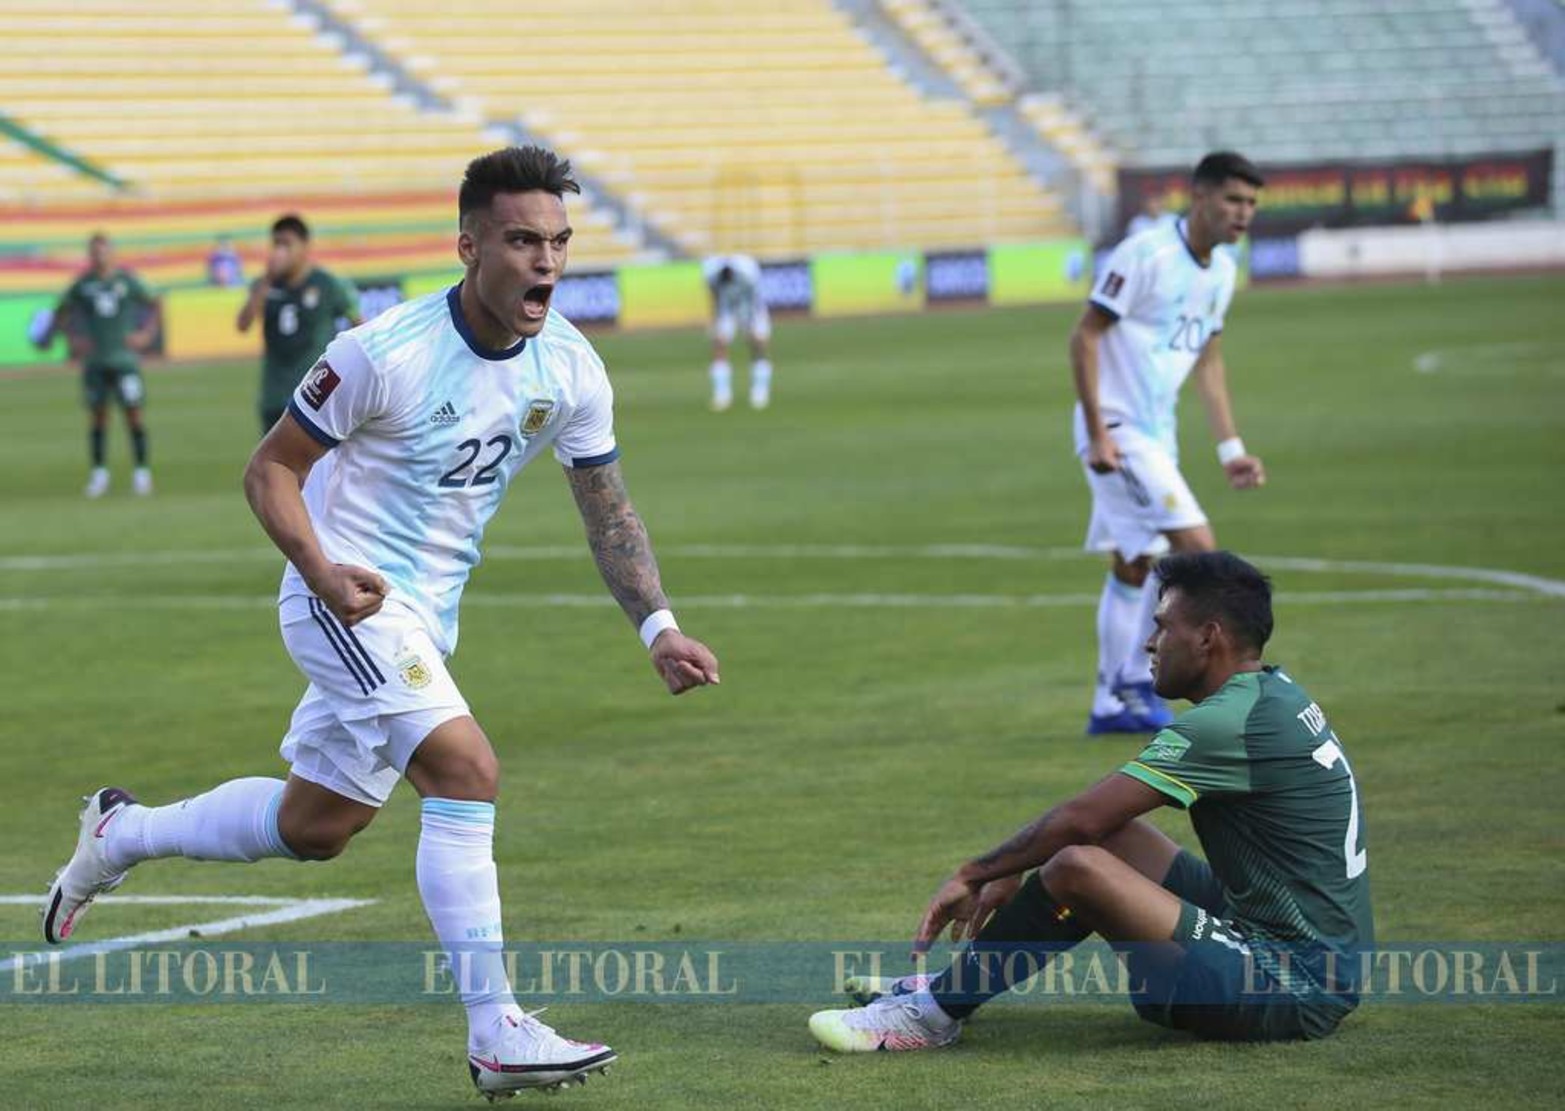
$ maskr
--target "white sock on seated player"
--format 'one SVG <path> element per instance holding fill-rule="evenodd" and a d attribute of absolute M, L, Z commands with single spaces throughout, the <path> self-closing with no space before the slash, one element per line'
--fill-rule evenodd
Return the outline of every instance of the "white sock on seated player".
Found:
<path fill-rule="evenodd" d="M 105 854 L 112 867 L 123 869 L 148 859 L 175 857 L 213 861 L 252 862 L 271 857 L 295 857 L 278 832 L 277 813 L 285 785 L 282 780 L 266 777 L 245 777 L 226 782 L 200 795 L 161 807 L 134 805 L 126 808 L 104 828 Z"/>
<path fill-rule="evenodd" d="M 478 1051 L 491 1037 L 495 1026 L 505 1014 L 520 1015 L 504 965 L 500 899 L 496 867 L 493 860 L 494 806 L 491 802 L 430 798 L 423 799 L 421 834 L 417 852 L 416 875 L 420 894 L 435 932 L 450 959 L 453 975 L 469 1017 L 469 1050 Z"/>
<path fill-rule="evenodd" d="M 1092 713 L 1101 716 L 1116 714 L 1125 707 L 1114 691 L 1120 682 L 1120 673 L 1133 648 L 1133 642 L 1139 628 L 1141 595 L 1139 588 L 1121 581 L 1111 572 L 1106 575 L 1097 615 L 1099 661 Z"/>

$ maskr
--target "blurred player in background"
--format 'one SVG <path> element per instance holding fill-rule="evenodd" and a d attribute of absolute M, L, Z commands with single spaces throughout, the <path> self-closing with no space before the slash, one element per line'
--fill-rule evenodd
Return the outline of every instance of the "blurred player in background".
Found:
<path fill-rule="evenodd" d="M 243 261 L 234 246 L 231 237 L 227 235 L 219 235 L 207 259 L 208 284 L 217 287 L 235 287 L 243 284 Z"/>
<path fill-rule="evenodd" d="M 263 315 L 264 356 L 258 405 L 263 436 L 281 417 L 296 386 L 334 336 L 341 318 L 353 327 L 361 323 L 357 291 L 351 283 L 312 263 L 309 228 L 298 215 L 288 214 L 276 220 L 271 229 L 271 248 L 264 274 L 252 286 L 250 294 L 235 323 L 240 332 L 247 332 L 258 316 Z"/>
<path fill-rule="evenodd" d="M 1359 958 L 1375 939 L 1358 789 L 1343 747 L 1318 704 L 1282 669 L 1261 663 L 1273 626 L 1270 582 L 1257 569 L 1226 551 L 1169 555 L 1157 565 L 1165 587 L 1149 643 L 1161 695 L 1195 703 L 1155 737 L 1135 760 L 1048 812 L 1003 844 L 963 865 L 933 896 L 916 933 L 915 950 L 925 950 L 949 925 L 972 942 L 939 975 L 853 977 L 845 986 L 862 1009 L 819 1011 L 809 1025 L 819 1042 L 841 1052 L 930 1049 L 956 1042 L 966 1017 L 1096 931 L 1126 957 L 1135 1009 L 1147 1021 L 1220 1041 L 1312 1040 L 1330 1034 L 1359 1001 Z M 1141 816 L 1166 805 L 1187 810 L 1206 859 L 1182 848 Z"/>
<path fill-rule="evenodd" d="M 713 320 L 711 331 L 713 342 L 713 361 L 710 368 L 712 390 L 711 409 L 720 412 L 732 407 L 732 373 L 730 349 L 736 334 L 742 329 L 750 344 L 751 362 L 749 402 L 753 409 L 764 409 L 769 405 L 772 374 L 772 366 L 767 353 L 771 330 L 770 318 L 761 290 L 761 268 L 754 258 L 740 254 L 710 256 L 703 264 L 703 272 L 711 297 Z"/>
<path fill-rule="evenodd" d="M 1151 230 L 1165 223 L 1174 223 L 1177 219 L 1177 215 L 1166 211 L 1163 196 L 1153 193 L 1144 200 L 1141 210 L 1129 220 L 1126 231 L 1126 238 Z"/>
<path fill-rule="evenodd" d="M 145 390 L 137 355 L 151 349 L 161 329 L 161 302 L 131 270 L 116 266 L 113 244 L 104 233 L 95 233 L 88 241 L 89 269 L 66 290 L 55 309 L 49 326 L 36 338 L 39 349 L 48 349 L 56 334 L 65 334 L 72 357 L 81 360 L 85 402 L 90 412 L 89 445 L 91 472 L 84 494 L 91 499 L 103 496 L 111 486 L 105 451 L 109 399 L 116 399 L 123 411 L 131 440 L 134 461 L 133 490 L 137 495 L 151 495 L 153 487 L 148 461 L 148 439 L 143 418 Z"/>
<path fill-rule="evenodd" d="M 309 683 L 282 744 L 290 778 L 240 777 L 171 806 L 147 807 L 119 788 L 105 787 L 88 796 L 76 853 L 56 878 L 44 909 L 44 936 L 53 945 L 72 935 L 95 896 L 119 886 L 131 866 L 158 857 L 247 862 L 270 857 L 322 860 L 337 856 L 372 820 L 403 776 L 423 799 L 415 878 L 428 918 L 448 955 L 468 1017 L 468 1064 L 473 1083 L 488 1097 L 580 1080 L 616 1059 L 609 1047 L 567 1040 L 517 1006 L 505 968 L 500 894 L 493 850 L 499 760 L 444 663 L 457 644 L 459 602 L 485 527 L 524 465 L 550 450 L 563 467 L 601 575 L 647 649 L 651 664 L 673 695 L 719 681 L 717 660 L 705 646 L 681 633 L 668 607 L 648 535 L 625 490 L 613 424 L 613 391 L 601 360 L 585 337 L 550 307 L 572 234 L 562 195 L 580 191 L 567 164 L 539 147 L 504 149 L 472 161 L 460 189 L 458 250 L 466 276 L 451 289 L 407 302 L 332 340 L 249 461 L 244 488 L 257 519 L 288 560 L 278 599 L 283 641 Z M 551 888 L 570 884 L 572 863 L 539 862 Z M 517 643 L 548 651 L 537 637 L 519 630 Z"/>
<path fill-rule="evenodd" d="M 1244 448 L 1232 415 L 1220 340 L 1224 319 L 1234 293 L 1236 268 L 1233 254 L 1218 247 L 1237 242 L 1250 227 L 1263 179 L 1255 166 L 1238 154 L 1218 151 L 1203 158 L 1193 173 L 1191 210 L 1182 217 L 1126 239 L 1111 254 L 1071 338 L 1070 356 L 1078 400 L 1074 413 L 1074 442 L 1093 498 L 1086 547 L 1112 552 L 1112 567 L 1104 585 L 1097 618 L 1099 662 L 1087 733 L 1153 733 L 1172 717 L 1153 689 L 1145 650 L 1160 589 L 1150 559 L 1165 551 L 1202 551 L 1216 548 L 1213 532 L 1177 465 L 1176 402 L 1183 381 L 1193 373 L 1227 479 L 1236 490 L 1257 487 L 1266 481 L 1262 461 Z"/>

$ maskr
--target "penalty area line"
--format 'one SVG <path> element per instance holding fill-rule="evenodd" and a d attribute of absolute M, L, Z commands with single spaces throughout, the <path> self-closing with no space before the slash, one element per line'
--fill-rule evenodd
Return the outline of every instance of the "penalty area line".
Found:
<path fill-rule="evenodd" d="M 271 908 L 213 920 L 187 923 L 166 928 L 55 949 L 39 949 L 60 962 L 76 960 L 144 945 L 218 936 L 254 928 L 324 916 L 373 905 L 377 900 L 342 898 L 292 898 L 261 896 L 209 896 L 107 895 L 94 902 L 106 905 L 220 905 Z M 43 898 L 37 895 L 0 895 L 0 905 L 42 905 Z M 26 962 L 40 960 L 36 953 L 16 955 L 0 963 L 0 973 L 12 971 Z"/>

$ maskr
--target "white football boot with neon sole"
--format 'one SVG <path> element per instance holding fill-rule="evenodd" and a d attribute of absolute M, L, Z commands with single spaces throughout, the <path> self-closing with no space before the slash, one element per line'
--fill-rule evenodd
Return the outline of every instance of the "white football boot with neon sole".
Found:
<path fill-rule="evenodd" d="M 104 787 L 83 798 L 86 804 L 81 813 L 80 831 L 76 850 L 69 862 L 57 873 L 41 910 L 44 938 L 50 945 L 58 945 L 70 937 L 79 926 L 95 898 L 120 886 L 128 872 L 115 870 L 106 862 L 104 830 L 125 808 L 138 804 L 134 797 L 120 788 Z"/>
<path fill-rule="evenodd" d="M 810 1032 L 823 1047 L 842 1053 L 933 1049 L 950 1045 L 959 1039 L 962 1024 L 946 1015 L 924 991 L 903 996 L 888 995 L 865 1007 L 846 1010 L 825 1010 L 812 1015 L 809 1021 Z"/>

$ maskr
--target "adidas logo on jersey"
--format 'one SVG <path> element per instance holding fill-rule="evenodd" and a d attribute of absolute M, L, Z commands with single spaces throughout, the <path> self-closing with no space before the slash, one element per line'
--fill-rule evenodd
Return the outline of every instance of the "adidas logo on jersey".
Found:
<path fill-rule="evenodd" d="M 431 423 L 439 425 L 453 425 L 459 422 L 460 416 L 452 403 L 448 400 L 434 412 L 430 419 Z"/>

